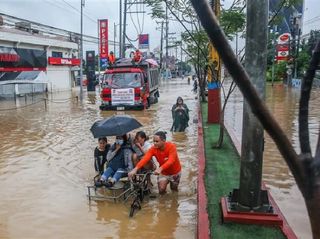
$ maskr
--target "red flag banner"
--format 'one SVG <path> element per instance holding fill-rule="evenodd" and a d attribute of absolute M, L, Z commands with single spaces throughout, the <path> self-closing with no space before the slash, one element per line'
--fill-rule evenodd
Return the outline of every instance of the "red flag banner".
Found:
<path fill-rule="evenodd" d="M 106 19 L 101 19 L 100 21 L 99 19 L 99 23 L 100 41 L 100 59 L 107 58 L 108 54 L 108 20 Z"/>

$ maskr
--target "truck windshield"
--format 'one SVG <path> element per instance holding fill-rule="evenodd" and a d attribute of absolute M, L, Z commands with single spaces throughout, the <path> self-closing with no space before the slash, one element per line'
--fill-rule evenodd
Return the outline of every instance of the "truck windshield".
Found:
<path fill-rule="evenodd" d="M 141 87 L 141 74 L 139 73 L 112 73 L 110 74 L 105 74 L 103 84 L 104 86 L 112 88 L 130 88 Z"/>

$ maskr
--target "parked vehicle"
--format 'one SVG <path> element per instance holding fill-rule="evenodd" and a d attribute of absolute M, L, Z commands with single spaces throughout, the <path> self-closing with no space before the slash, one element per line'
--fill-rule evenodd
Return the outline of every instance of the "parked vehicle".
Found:
<path fill-rule="evenodd" d="M 101 86 L 102 87 L 101 96 L 102 102 L 100 106 L 100 110 L 141 110 L 150 106 L 150 105 L 158 102 L 159 92 L 158 90 L 160 82 L 159 73 L 159 68 L 157 64 L 152 64 L 145 60 L 138 64 L 132 64 L 131 59 L 122 59 L 117 61 L 115 65 L 109 67 L 105 72 Z"/>

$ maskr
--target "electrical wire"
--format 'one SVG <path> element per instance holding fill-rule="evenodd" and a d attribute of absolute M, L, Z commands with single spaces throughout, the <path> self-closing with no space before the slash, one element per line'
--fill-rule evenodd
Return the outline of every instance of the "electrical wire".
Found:
<path fill-rule="evenodd" d="M 70 4 L 64 0 L 60 0 L 76 11 L 81 14 L 81 10 L 78 9 Z M 82 14 L 85 16 L 90 20 L 96 24 L 97 24 L 97 20 L 95 20 L 86 14 L 84 13 Z"/>
<path fill-rule="evenodd" d="M 316 20 L 316 22 L 319 18 L 320 20 L 320 15 L 316 16 L 312 18 L 305 21 L 304 23 L 308 23 L 308 22 Z"/>
<path fill-rule="evenodd" d="M 139 29 L 139 31 L 138 35 L 142 33 L 140 25 L 139 15 L 138 2 L 136 5 L 136 16 Z M 141 9 L 141 6 L 140 7 Z"/>
<path fill-rule="evenodd" d="M 131 21 L 132 22 L 137 33 L 137 35 L 139 35 L 139 31 L 133 19 L 131 12 L 129 12 L 130 17 Z"/>
<path fill-rule="evenodd" d="M 144 24 L 145 10 L 145 4 L 141 5 L 143 6 L 142 13 L 143 14 L 142 17 L 142 28 L 141 32 L 143 32 L 144 28 Z"/>

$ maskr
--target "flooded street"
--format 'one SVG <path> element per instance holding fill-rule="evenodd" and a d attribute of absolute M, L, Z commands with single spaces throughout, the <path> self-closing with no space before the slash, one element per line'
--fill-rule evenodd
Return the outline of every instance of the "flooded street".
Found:
<path fill-rule="evenodd" d="M 170 191 L 167 195 L 144 201 L 142 209 L 135 214 L 133 218 L 129 218 L 129 205 L 122 202 L 102 202 L 88 201 L 86 187 L 92 183 L 92 179 L 95 175 L 93 164 L 93 151 L 97 144 L 89 129 L 96 120 L 110 116 L 117 112 L 103 112 L 99 110 L 99 92 L 89 95 L 85 92 L 85 98 L 82 105 L 74 98 L 78 92 L 67 92 L 50 95 L 46 108 L 41 96 L 34 97 L 34 99 L 21 97 L 17 99 L 17 103 L 21 108 L 17 110 L 0 110 L 1 121 L 0 134 L 1 138 L 0 153 L 0 235 L 0 239 L 33 238 L 77 238 L 184 238 L 194 238 L 196 225 L 196 188 L 197 166 L 197 124 L 193 123 L 193 119 L 197 117 L 197 107 L 195 98 L 186 80 L 175 79 L 169 82 L 163 82 L 160 91 L 159 103 L 145 111 L 135 112 L 125 112 L 135 117 L 143 124 L 142 130 L 151 135 L 158 130 L 164 130 L 168 132 L 167 139 L 176 143 L 182 166 L 182 175 L 179 191 L 176 195 Z M 171 108 L 177 97 L 181 96 L 190 109 L 190 118 L 189 127 L 185 133 L 171 133 Z M 0 109 L 6 109 L 15 108 L 14 100 L 0 100 Z M 33 103 L 33 105 L 27 107 L 23 105 Z M 155 184 L 153 192 L 158 192 Z M 111 136 L 110 141 L 114 142 Z"/>
<path fill-rule="evenodd" d="M 287 165 L 280 154 L 276 146 L 267 133 L 265 133 L 265 145 L 263 171 L 263 179 L 288 222 L 298 237 L 302 239 L 311 239 L 312 235 L 306 208 L 303 198 Z M 298 113 L 300 89 L 288 88 L 282 85 L 275 85 L 272 89 L 271 85 L 267 85 L 266 92 L 266 102 L 269 108 L 293 144 L 298 153 L 300 152 L 298 133 Z M 238 88 L 231 97 L 227 107 L 225 119 L 239 142 L 241 141 L 242 125 L 242 109 L 243 99 Z M 317 141 L 317 135 L 319 131 L 320 113 L 320 101 L 318 100 L 320 95 L 320 88 L 315 88 L 312 92 L 310 99 L 309 118 L 309 127 L 311 147 L 314 153 Z"/>
<path fill-rule="evenodd" d="M 195 94 L 191 93 L 191 86 L 177 78 L 169 82 L 162 82 L 159 103 L 145 111 L 127 112 L 137 118 L 143 125 L 143 129 L 149 136 L 158 130 L 166 130 L 168 139 L 176 142 L 183 170 L 179 194 L 168 193 L 164 196 L 146 200 L 141 209 L 133 218 L 129 218 L 129 205 L 122 202 L 88 202 L 86 186 L 91 184 L 95 174 L 93 166 L 93 151 L 97 144 L 89 129 L 95 120 L 110 116 L 117 112 L 99 111 L 99 92 L 86 94 L 82 105 L 76 99 L 77 92 L 67 92 L 50 95 L 46 108 L 42 96 L 28 97 L 27 101 L 23 96 L 17 99 L 18 110 L 0 110 L 1 123 L 0 134 L 2 142 L 0 148 L 0 191 L 1 195 L 0 206 L 0 239 L 33 238 L 126 238 L 195 238 L 196 216 L 197 137 L 197 126 L 192 120 L 197 117 Z M 299 238 L 307 239 L 311 238 L 311 231 L 303 199 L 287 166 L 270 137 L 265 133 L 266 142 L 264 156 L 263 179 L 290 224 Z M 294 145 L 298 150 L 298 112 L 299 90 L 287 88 L 279 84 L 272 87 L 267 85 L 266 102 Z M 171 108 L 177 97 L 182 96 L 190 110 L 190 126 L 185 133 L 171 133 Z M 242 113 L 242 95 L 237 89 L 229 100 L 225 119 L 239 141 L 241 141 Z M 320 93 L 320 89 L 312 91 L 309 123 L 312 147 L 315 148 L 320 118 L 320 102 L 316 100 Z M 1 100 L 0 109 L 10 109 L 15 107 L 14 100 Z M 155 185 L 152 191 L 157 192 Z"/>

